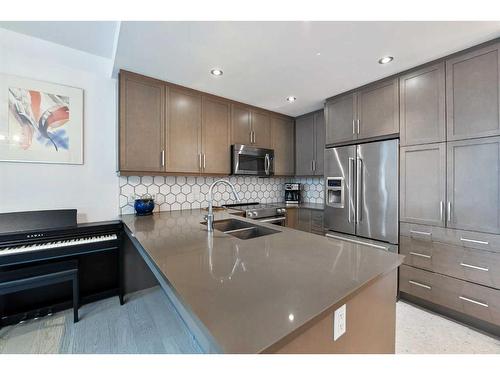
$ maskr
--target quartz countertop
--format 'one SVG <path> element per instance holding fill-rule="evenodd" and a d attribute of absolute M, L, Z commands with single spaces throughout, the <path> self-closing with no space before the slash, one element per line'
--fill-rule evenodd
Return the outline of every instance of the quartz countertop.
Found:
<path fill-rule="evenodd" d="M 206 329 L 223 353 L 258 353 L 283 339 L 330 307 L 376 278 L 393 270 L 402 263 L 403 256 L 361 245 L 324 237 L 288 228 L 259 223 L 270 228 L 279 229 L 279 233 L 247 240 L 242 240 L 215 230 L 210 234 L 201 222 L 206 210 L 157 212 L 151 216 L 137 217 L 133 215 L 123 215 L 122 219 L 128 233 L 132 235 L 174 291 L 180 302 Z M 217 220 L 233 217 L 229 210 L 214 213 Z M 237 218 L 244 221 L 255 222 L 249 219 Z"/>

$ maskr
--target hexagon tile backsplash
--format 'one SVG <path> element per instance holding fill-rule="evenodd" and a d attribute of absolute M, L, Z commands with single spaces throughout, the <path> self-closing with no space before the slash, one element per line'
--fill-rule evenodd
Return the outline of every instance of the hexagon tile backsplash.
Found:
<path fill-rule="evenodd" d="M 217 178 L 211 177 L 157 176 L 131 176 L 127 177 L 121 176 L 120 181 L 120 209 L 122 214 L 134 213 L 134 195 L 139 196 L 148 193 L 154 196 L 156 204 L 155 211 L 165 211 L 185 209 L 194 209 L 208 206 L 207 198 L 209 187 Z M 324 196 L 323 187 L 323 178 L 285 178 L 281 177 L 271 178 L 243 177 L 230 176 L 225 178 L 233 183 L 243 202 L 257 201 L 263 203 L 284 202 L 284 183 L 289 182 L 300 182 L 302 190 L 301 194 L 303 202 L 323 203 Z M 235 202 L 229 187 L 225 185 L 218 185 L 214 190 L 214 205 L 221 205 Z"/>

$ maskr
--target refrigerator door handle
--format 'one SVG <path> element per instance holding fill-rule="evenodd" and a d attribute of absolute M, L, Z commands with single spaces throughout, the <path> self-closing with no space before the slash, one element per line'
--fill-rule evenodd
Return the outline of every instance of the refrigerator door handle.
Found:
<path fill-rule="evenodd" d="M 348 170 L 348 181 L 349 185 L 348 194 L 348 203 L 347 201 L 348 207 L 348 222 L 350 223 L 352 222 L 351 215 L 352 217 L 351 210 L 351 206 L 353 202 L 352 194 L 354 186 L 353 176 L 354 162 L 354 158 L 351 157 L 347 160 L 349 161 Z"/>
<path fill-rule="evenodd" d="M 356 175 L 356 223 L 357 223 L 361 222 L 362 218 L 361 203 L 361 190 L 363 181 L 362 180 L 362 166 L 363 162 L 361 158 L 357 158 Z"/>

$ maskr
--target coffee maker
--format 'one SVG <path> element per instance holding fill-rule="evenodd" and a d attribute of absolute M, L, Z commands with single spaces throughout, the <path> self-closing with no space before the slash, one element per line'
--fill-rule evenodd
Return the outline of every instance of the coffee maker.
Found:
<path fill-rule="evenodd" d="M 285 183 L 285 203 L 288 204 L 299 204 L 300 202 L 300 184 L 298 183 Z"/>

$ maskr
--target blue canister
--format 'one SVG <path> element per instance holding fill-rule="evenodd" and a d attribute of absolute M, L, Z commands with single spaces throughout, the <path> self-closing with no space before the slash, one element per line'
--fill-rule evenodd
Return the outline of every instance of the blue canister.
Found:
<path fill-rule="evenodd" d="M 148 194 L 145 194 L 139 198 L 135 199 L 134 208 L 136 212 L 136 215 L 140 216 L 151 215 L 155 206 L 154 200 L 152 196 Z"/>

